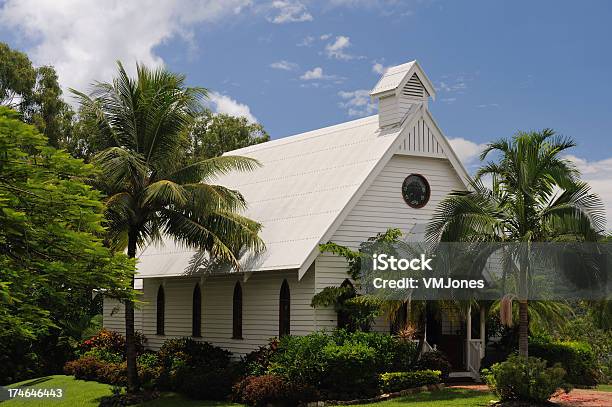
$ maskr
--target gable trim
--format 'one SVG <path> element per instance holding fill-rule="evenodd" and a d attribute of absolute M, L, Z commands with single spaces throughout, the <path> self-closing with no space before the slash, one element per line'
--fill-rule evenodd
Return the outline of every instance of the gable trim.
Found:
<path fill-rule="evenodd" d="M 416 113 L 410 121 L 405 123 L 401 130 L 396 136 L 396 140 L 392 143 L 379 161 L 374 167 L 335 219 L 330 225 L 320 239 L 319 243 L 328 241 L 333 235 L 361 198 L 395 153 L 404 137 L 406 129 L 417 119 L 423 116 Z M 303 262 L 298 271 L 298 281 L 302 278 L 320 253 L 319 248 L 317 244 Z M 421 106 L 421 111 L 424 109 Z"/>

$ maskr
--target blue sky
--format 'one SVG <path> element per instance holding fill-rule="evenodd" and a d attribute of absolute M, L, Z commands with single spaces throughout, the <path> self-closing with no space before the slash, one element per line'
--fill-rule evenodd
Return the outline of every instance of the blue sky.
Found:
<path fill-rule="evenodd" d="M 213 90 L 211 106 L 222 112 L 241 113 L 262 123 L 274 139 L 375 113 L 366 96 L 385 67 L 417 58 L 439 91 L 430 109 L 469 167 L 475 167 L 474 157 L 481 144 L 496 138 L 511 136 L 515 131 L 551 127 L 579 142 L 572 154 L 588 180 L 607 201 L 612 203 L 612 44 L 612 1 L 382 1 L 334 0 L 326 2 L 286 0 L 255 2 L 247 0 L 201 1 L 188 0 L 159 2 L 139 1 L 81 2 L 57 1 L 0 1 L 0 40 L 28 52 L 36 63 L 56 65 L 63 85 L 83 88 L 94 79 L 106 80 L 112 75 L 115 58 L 130 64 L 137 60 L 187 74 L 189 83 Z"/>

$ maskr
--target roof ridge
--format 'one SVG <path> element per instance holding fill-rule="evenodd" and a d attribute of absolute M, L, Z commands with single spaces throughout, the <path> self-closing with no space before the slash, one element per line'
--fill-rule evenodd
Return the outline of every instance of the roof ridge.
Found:
<path fill-rule="evenodd" d="M 378 114 L 369 116 L 345 122 L 339 123 L 329 126 L 311 130 L 305 132 L 279 138 L 263 143 L 257 144 L 226 152 L 224 155 L 230 155 L 238 152 L 242 153 L 249 152 L 261 151 L 266 149 L 273 148 L 300 141 L 317 137 L 321 137 L 335 132 L 349 129 L 353 127 L 358 127 L 366 123 L 373 122 L 378 118 Z"/>

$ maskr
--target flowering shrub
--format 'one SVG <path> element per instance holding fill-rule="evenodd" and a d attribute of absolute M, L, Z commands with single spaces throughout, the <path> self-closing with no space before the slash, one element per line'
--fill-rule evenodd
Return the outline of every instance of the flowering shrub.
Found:
<path fill-rule="evenodd" d="M 120 354 L 124 359 L 126 350 L 125 337 L 118 332 L 102 329 L 98 334 L 82 342 L 79 346 L 79 350 L 80 354 L 84 354 L 89 351 L 96 349 L 106 351 L 115 354 Z M 140 354 L 144 352 L 144 344 L 146 343 L 146 339 L 143 334 L 137 331 L 135 334 L 135 345 L 137 354 Z"/>
<path fill-rule="evenodd" d="M 68 375 L 74 375 L 76 379 L 87 380 L 95 380 L 99 378 L 98 372 L 105 364 L 93 357 L 84 357 L 77 360 L 67 362 L 64 367 L 64 372 Z"/>
<path fill-rule="evenodd" d="M 243 373 L 246 376 L 260 376 L 265 374 L 269 368 L 271 357 L 277 352 L 279 343 L 277 339 L 275 338 L 270 341 L 268 345 L 260 347 L 256 350 L 247 354 L 241 361 Z"/>

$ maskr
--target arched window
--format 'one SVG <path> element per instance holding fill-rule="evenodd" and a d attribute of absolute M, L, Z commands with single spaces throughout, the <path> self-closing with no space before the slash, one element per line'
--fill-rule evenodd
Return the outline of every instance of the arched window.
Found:
<path fill-rule="evenodd" d="M 286 279 L 282 283 L 280 291 L 279 302 L 279 337 L 285 336 L 290 334 L 290 291 L 288 283 Z"/>
<path fill-rule="evenodd" d="M 233 296 L 233 320 L 232 339 L 242 339 L 242 291 L 241 287 L 240 282 L 236 282 L 234 289 Z"/>
<path fill-rule="evenodd" d="M 337 313 L 337 327 L 342 329 L 346 329 L 350 331 L 355 331 L 355 324 L 354 324 L 350 314 L 346 309 L 340 309 Z M 356 294 L 353 284 L 351 283 L 349 279 L 345 279 L 341 285 L 341 288 L 348 288 L 346 293 L 340 296 L 339 300 L 343 305 L 345 301 L 355 296 Z"/>
<path fill-rule="evenodd" d="M 196 284 L 193 291 L 192 308 L 192 337 L 201 337 L 201 294 L 200 285 Z"/>
<path fill-rule="evenodd" d="M 156 332 L 157 335 L 164 335 L 165 315 L 165 298 L 164 289 L 161 284 L 158 289 L 156 306 L 157 306 L 156 313 L 157 311 Z"/>

